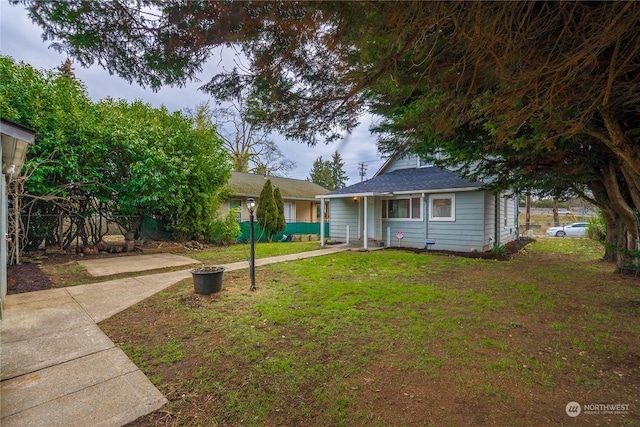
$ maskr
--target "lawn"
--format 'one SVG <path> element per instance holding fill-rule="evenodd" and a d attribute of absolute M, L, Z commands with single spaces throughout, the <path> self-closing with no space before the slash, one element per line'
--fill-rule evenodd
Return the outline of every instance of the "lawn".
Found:
<path fill-rule="evenodd" d="M 509 261 L 495 261 L 392 250 L 343 253 L 257 268 L 258 291 L 250 294 L 247 271 L 225 272 L 224 291 L 209 297 L 194 294 L 188 279 L 101 323 L 103 330 L 126 352 L 170 401 L 169 405 L 131 424 L 137 426 L 191 425 L 196 426 L 300 426 L 617 425 L 640 425 L 640 286 L 637 278 L 616 276 L 613 265 L 599 260 L 603 248 L 587 239 L 540 239 Z M 572 400 L 592 409 L 617 404 L 624 414 L 583 413 L 572 419 L 564 410 Z"/>

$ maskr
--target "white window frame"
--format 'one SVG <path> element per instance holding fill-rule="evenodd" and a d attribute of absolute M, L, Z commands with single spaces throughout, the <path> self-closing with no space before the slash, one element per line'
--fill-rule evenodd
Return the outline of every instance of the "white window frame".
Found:
<path fill-rule="evenodd" d="M 432 160 L 427 162 L 427 161 L 422 160 L 420 156 L 417 156 L 417 168 L 434 167 L 434 161 Z M 433 158 L 434 156 L 435 160 L 438 160 L 443 159 L 445 156 L 439 151 L 432 155 Z"/>
<path fill-rule="evenodd" d="M 423 195 L 411 195 L 407 194 L 405 197 L 401 196 L 392 198 L 388 198 L 382 199 L 382 219 L 386 221 L 422 221 L 424 216 L 424 200 Z M 413 199 L 419 199 L 420 209 L 419 217 L 415 218 L 410 217 L 406 218 L 387 218 L 388 202 L 395 200 L 406 200 L 409 199 L 409 210 L 408 208 L 409 215 L 413 215 Z"/>
<path fill-rule="evenodd" d="M 455 217 L 456 208 L 455 197 L 455 193 L 447 193 L 445 194 L 431 194 L 429 197 L 429 221 L 433 221 L 452 222 L 456 220 Z M 434 217 L 433 214 L 434 210 L 433 206 L 434 200 L 439 200 L 442 199 L 451 199 L 451 216 L 447 217 Z"/>

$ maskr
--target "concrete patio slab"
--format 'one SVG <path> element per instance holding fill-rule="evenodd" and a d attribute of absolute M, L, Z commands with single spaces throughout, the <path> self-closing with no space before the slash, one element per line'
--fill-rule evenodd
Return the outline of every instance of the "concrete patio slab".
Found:
<path fill-rule="evenodd" d="M 63 396 L 74 393 L 108 380 L 136 371 L 137 368 L 120 349 L 112 347 L 105 350 L 18 377 L 2 383 L 3 398 L 1 404 L 1 412 L 4 417 L 12 416 L 25 410 L 39 406 Z"/>
<path fill-rule="evenodd" d="M 123 273 L 145 271 L 156 269 L 189 265 L 201 263 L 200 261 L 183 256 L 169 253 L 158 253 L 160 254 L 123 256 L 78 261 L 79 264 L 85 267 L 90 274 L 95 277 L 105 276 Z"/>
<path fill-rule="evenodd" d="M 2 342 L 2 348 L 0 352 L 2 359 L 0 363 L 2 381 L 33 372 L 109 348 L 114 346 L 110 339 L 94 324 L 72 329 L 66 329 L 59 332 L 11 343 Z"/>
<path fill-rule="evenodd" d="M 161 393 L 151 385 L 149 381 L 140 370 L 131 372 L 59 397 L 23 411 L 10 415 L 2 417 L 2 427 L 63 426 L 117 427 L 126 424 L 163 406 L 167 401 Z"/>

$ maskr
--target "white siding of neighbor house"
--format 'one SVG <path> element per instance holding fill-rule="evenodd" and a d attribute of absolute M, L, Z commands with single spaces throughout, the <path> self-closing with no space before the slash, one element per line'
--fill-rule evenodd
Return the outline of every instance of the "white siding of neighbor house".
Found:
<path fill-rule="evenodd" d="M 429 247 L 433 249 L 469 252 L 474 249 L 480 251 L 483 249 L 484 230 L 484 204 L 484 192 L 480 191 L 473 191 L 471 192 L 461 192 L 455 193 L 455 221 L 428 221 L 427 227 L 428 232 L 427 239 L 435 240 L 435 244 Z"/>
<path fill-rule="evenodd" d="M 349 236 L 350 242 L 356 243 L 358 240 L 358 203 L 354 202 L 352 198 L 338 198 L 336 199 L 331 199 L 330 205 L 331 209 L 330 236 L 330 240 L 335 241 L 346 242 L 346 231 L 348 225 L 350 228 Z"/>

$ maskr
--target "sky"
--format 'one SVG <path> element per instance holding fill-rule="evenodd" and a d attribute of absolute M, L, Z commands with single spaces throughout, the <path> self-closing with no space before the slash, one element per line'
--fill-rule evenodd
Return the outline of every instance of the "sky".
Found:
<path fill-rule="evenodd" d="M 197 89 L 219 71 L 220 61 L 210 60 L 211 66 L 204 69 L 199 78 L 200 82 L 191 82 L 183 87 L 163 87 L 157 93 L 110 74 L 97 64 L 85 69 L 79 64 L 73 64 L 76 77 L 84 83 L 91 99 L 97 101 L 106 97 L 121 98 L 130 101 L 140 99 L 154 107 L 166 106 L 169 111 L 182 111 L 188 108 L 193 109 L 201 102 L 209 101 L 211 106 L 215 108 L 215 102 L 210 96 Z M 285 140 L 281 135 L 271 135 L 285 157 L 296 162 L 297 167 L 286 175 L 290 178 L 305 179 L 309 176 L 314 160 L 321 156 L 327 161 L 337 149 L 345 164 L 344 169 L 348 177 L 348 185 L 360 182 L 359 164 L 364 162 L 366 169 L 365 179 L 371 178 L 384 162 L 377 150 L 375 139 L 368 130 L 372 120 L 371 116 L 363 116 L 360 126 L 341 140 L 329 145 L 320 144 L 309 148 L 306 144 Z M 16 61 L 22 61 L 38 69 L 51 70 L 60 66 L 68 57 L 49 48 L 51 41 L 43 42 L 41 28 L 31 22 L 26 10 L 22 5 L 10 5 L 7 0 L 0 0 L 0 53 L 5 56 L 10 56 Z"/>

